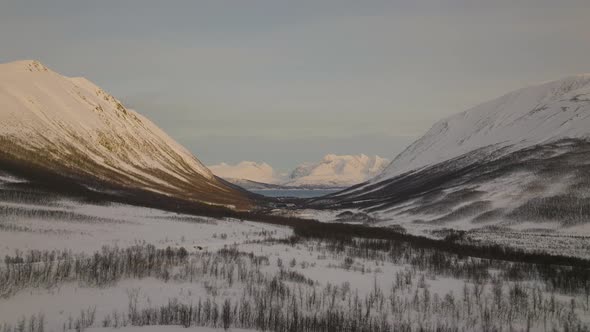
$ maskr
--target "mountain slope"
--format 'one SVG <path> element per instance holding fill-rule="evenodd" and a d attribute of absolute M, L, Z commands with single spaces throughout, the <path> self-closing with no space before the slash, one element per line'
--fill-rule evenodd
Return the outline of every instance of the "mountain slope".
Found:
<path fill-rule="evenodd" d="M 579 230 L 580 225 L 590 223 L 590 75 L 580 75 L 521 89 L 438 122 L 423 136 L 398 155 L 382 174 L 368 182 L 310 202 L 311 207 L 339 209 L 353 208 L 376 214 L 385 223 L 405 223 L 412 226 L 470 228 L 495 226 L 524 229 L 539 228 Z"/>
<path fill-rule="evenodd" d="M 491 150 L 507 147 L 512 151 L 564 138 L 588 137 L 590 133 L 590 116 L 588 103 L 590 99 L 590 73 L 567 78 L 521 89 L 475 107 L 438 122 L 421 138 L 412 144 L 395 158 L 382 175 L 374 179 L 373 183 L 460 156 L 480 148 L 487 148 Z"/>
<path fill-rule="evenodd" d="M 118 188 L 142 190 L 184 200 L 208 204 L 221 205 L 244 209 L 251 205 L 244 194 L 220 182 L 201 162 L 142 115 L 127 109 L 116 99 L 89 81 L 83 78 L 68 78 L 55 73 L 36 61 L 19 61 L 0 65 L 0 143 L 1 149 L 0 158 L 6 162 L 39 169 L 78 179 L 82 182 L 113 185 Z"/>
<path fill-rule="evenodd" d="M 283 184 L 290 186 L 303 187 L 345 187 L 364 182 L 382 172 L 389 162 L 389 160 L 377 156 L 369 157 L 363 154 L 359 155 L 338 155 L 330 154 L 325 156 L 322 160 L 316 163 L 305 163 L 300 165 L 292 171 L 289 180 Z"/>

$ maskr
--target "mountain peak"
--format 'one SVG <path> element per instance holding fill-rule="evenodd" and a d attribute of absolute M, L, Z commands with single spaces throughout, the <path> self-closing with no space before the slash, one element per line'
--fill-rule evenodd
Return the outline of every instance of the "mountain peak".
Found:
<path fill-rule="evenodd" d="M 400 153 L 381 175 L 366 183 L 316 200 L 315 204 L 332 208 L 352 208 L 377 214 L 382 221 L 379 226 L 403 224 L 414 231 L 431 228 L 486 229 L 493 227 L 516 230 L 573 228 L 575 233 L 588 226 L 589 212 L 584 210 L 590 187 L 588 164 L 590 145 L 590 75 L 583 74 L 519 89 L 437 122 L 421 137 Z"/>
<path fill-rule="evenodd" d="M 13 71 L 28 72 L 47 72 L 51 70 L 47 67 L 38 60 L 18 60 L 16 61 L 0 64 L 0 70 L 5 71 L 9 70 Z"/>
<path fill-rule="evenodd" d="M 297 166 L 289 175 L 276 173 L 270 165 L 265 162 L 242 161 L 234 165 L 229 165 L 223 162 L 209 167 L 215 175 L 236 183 L 236 180 L 246 180 L 269 184 L 283 185 L 291 187 L 345 187 L 363 182 L 380 173 L 388 164 L 389 160 L 377 156 L 369 157 L 363 154 L 359 155 L 345 155 L 327 154 L 317 162 L 305 162 Z"/>
<path fill-rule="evenodd" d="M 290 180 L 286 184 L 292 186 L 308 186 L 345 187 L 361 183 L 379 174 L 388 165 L 389 161 L 378 156 L 370 157 L 364 154 L 356 155 L 344 155 L 328 154 L 322 158 L 319 162 L 313 163 L 304 163 L 295 168 L 290 176 Z"/>

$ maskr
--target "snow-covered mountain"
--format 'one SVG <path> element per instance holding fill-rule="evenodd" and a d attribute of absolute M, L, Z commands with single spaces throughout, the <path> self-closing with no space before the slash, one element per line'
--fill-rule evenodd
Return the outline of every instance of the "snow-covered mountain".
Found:
<path fill-rule="evenodd" d="M 437 123 L 422 137 L 412 144 L 396 157 L 383 174 L 374 179 L 373 183 L 394 177 L 401 174 L 433 165 L 484 147 L 490 151 L 508 148 L 506 152 L 520 149 L 565 138 L 584 138 L 590 136 L 590 74 L 585 74 L 520 89 L 503 96 L 442 120 Z"/>
<path fill-rule="evenodd" d="M 224 163 L 208 166 L 214 174 L 232 183 L 247 189 L 284 189 L 311 188 L 315 189 L 324 188 L 345 188 L 366 181 L 382 172 L 391 161 L 377 156 L 370 157 L 363 154 L 359 155 L 340 155 L 328 154 L 317 162 L 300 164 L 287 176 L 277 172 L 268 164 L 263 162 L 259 163 L 250 161 L 244 161 L 234 165 Z"/>
<path fill-rule="evenodd" d="M 146 118 L 134 111 L 128 109 L 118 100 L 85 78 L 68 78 L 60 75 L 36 61 L 19 61 L 0 65 L 0 159 L 5 164 L 20 165 L 20 169 L 32 168 L 82 180 L 86 183 L 106 184 L 120 188 L 143 190 L 189 201 L 240 208 L 247 208 L 250 204 L 242 193 L 218 180 L 200 161 Z"/>
<path fill-rule="evenodd" d="M 518 90 L 438 122 L 423 136 L 398 155 L 383 173 L 367 182 L 314 201 L 310 206 L 338 209 L 358 209 L 378 215 L 384 223 L 408 223 L 413 226 L 420 225 L 465 228 L 496 226 L 516 228 L 550 228 L 573 227 L 590 222 L 590 114 L 590 75 L 579 75 Z"/>
<path fill-rule="evenodd" d="M 264 162 L 259 163 L 251 161 L 242 161 L 235 165 L 231 165 L 223 162 L 219 164 L 207 166 L 215 175 L 237 184 L 236 181 L 241 180 L 247 180 L 261 183 L 274 184 L 281 182 L 280 177 L 275 172 L 273 168 L 268 164 Z"/>
<path fill-rule="evenodd" d="M 370 157 L 363 154 L 359 155 L 340 155 L 328 154 L 318 162 L 301 164 L 292 171 L 290 177 L 284 184 L 289 186 L 304 187 L 348 187 L 366 181 L 382 172 L 389 163 L 389 160 L 376 156 Z"/>

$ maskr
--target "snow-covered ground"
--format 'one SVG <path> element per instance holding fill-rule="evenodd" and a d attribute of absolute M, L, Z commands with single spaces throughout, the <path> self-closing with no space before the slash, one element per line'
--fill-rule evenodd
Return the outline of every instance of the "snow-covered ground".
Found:
<path fill-rule="evenodd" d="M 68 200 L 59 200 L 50 204 L 15 202 L 0 202 L 0 255 L 8 257 L 0 267 L 0 331 L 38 330 L 39 322 L 43 322 L 44 331 L 178 331 L 190 325 L 188 331 L 222 331 L 225 325 L 233 331 L 273 330 L 271 320 L 283 328 L 289 324 L 303 324 L 305 317 L 321 320 L 336 312 L 342 324 L 383 324 L 394 330 L 405 328 L 431 330 L 441 326 L 478 331 L 487 326 L 526 329 L 527 317 L 536 317 L 531 330 L 542 330 L 543 326 L 559 329 L 587 325 L 590 311 L 584 291 L 552 283 L 531 269 L 521 278 L 508 277 L 508 271 L 520 271 L 527 268 L 523 265 L 442 255 L 433 251 L 415 250 L 408 247 L 382 247 L 376 242 L 334 243 L 327 240 L 294 238 L 291 229 L 247 221 L 210 219 L 123 205 L 96 205 Z"/>
<path fill-rule="evenodd" d="M 67 250 L 90 253 L 101 249 L 104 245 L 111 246 L 126 247 L 142 242 L 150 243 L 158 247 L 181 246 L 191 250 L 198 246 L 205 249 L 214 250 L 221 248 L 225 245 L 264 238 L 266 233 L 271 232 L 275 235 L 288 236 L 291 230 L 246 221 L 232 220 L 222 220 L 184 215 L 152 209 L 117 204 L 103 205 L 80 204 L 72 201 L 59 201 L 57 206 L 47 206 L 18 203 L 0 202 L 0 208 L 3 212 L 0 236 L 0 256 L 12 254 L 17 250 Z"/>
<path fill-rule="evenodd" d="M 291 235 L 291 230 L 284 227 L 277 227 L 233 219 L 223 220 L 185 215 L 152 209 L 118 204 L 102 205 L 87 204 L 69 200 L 62 200 L 49 204 L 0 202 L 0 257 L 17 256 L 32 252 L 66 252 L 75 255 L 100 252 L 103 247 L 122 248 L 147 244 L 153 245 L 157 248 L 184 248 L 189 252 L 212 252 L 231 245 L 252 241 L 260 241 L 271 236 L 280 239 Z M 97 317 L 103 317 L 113 312 L 127 310 L 129 293 L 137 292 L 140 305 L 165 305 L 172 297 L 187 302 L 197 295 L 207 294 L 202 284 L 187 282 L 176 282 L 166 283 L 150 277 L 139 280 L 122 280 L 111 287 L 88 287 L 75 282 L 68 282 L 54 286 L 34 287 L 19 291 L 11 296 L 0 299 L 0 332 L 3 322 L 16 325 L 22 317 L 30 317 L 42 313 L 46 319 L 46 327 L 50 331 L 62 331 L 61 324 L 79 315 L 80 310 L 93 310 Z M 7 268 L 2 261 L 0 269 Z M 216 329 L 205 329 L 202 331 L 215 331 Z"/>
<path fill-rule="evenodd" d="M 530 252 L 540 252 L 558 255 L 581 257 L 590 259 L 590 225 L 586 223 L 564 227 L 558 222 L 493 223 L 490 224 L 498 227 L 485 227 L 491 223 L 475 224 L 471 223 L 471 218 L 465 218 L 454 221 L 436 224 L 419 221 L 422 217 L 428 220 L 432 216 L 416 214 L 409 215 L 401 213 L 393 215 L 388 211 L 381 213 L 366 213 L 361 210 L 355 209 L 323 210 L 303 209 L 296 210 L 275 210 L 274 214 L 315 220 L 328 223 L 343 222 L 351 224 L 362 224 L 373 227 L 394 227 L 398 229 L 402 229 L 408 234 L 433 238 L 440 238 L 438 231 L 443 231 L 451 229 L 459 231 L 466 231 L 468 239 L 476 243 L 490 245 L 500 245 Z M 359 219 L 344 219 L 340 216 L 345 213 L 360 214 Z M 400 211 L 417 206 L 411 202 L 404 206 L 400 207 Z M 365 215 L 369 218 L 369 223 Z"/>

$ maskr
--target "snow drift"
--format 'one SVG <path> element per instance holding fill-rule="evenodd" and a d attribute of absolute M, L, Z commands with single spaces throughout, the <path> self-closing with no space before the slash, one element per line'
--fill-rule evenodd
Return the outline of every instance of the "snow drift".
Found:
<path fill-rule="evenodd" d="M 364 182 L 382 172 L 390 161 L 378 156 L 369 157 L 363 154 L 359 155 L 342 155 L 328 154 L 317 162 L 308 162 L 298 165 L 289 175 L 279 174 L 267 163 L 258 163 L 250 161 L 243 161 L 235 165 L 229 165 L 225 163 L 208 166 L 214 174 L 232 183 L 248 189 L 281 189 L 308 188 L 312 189 L 329 188 L 343 188 Z"/>

